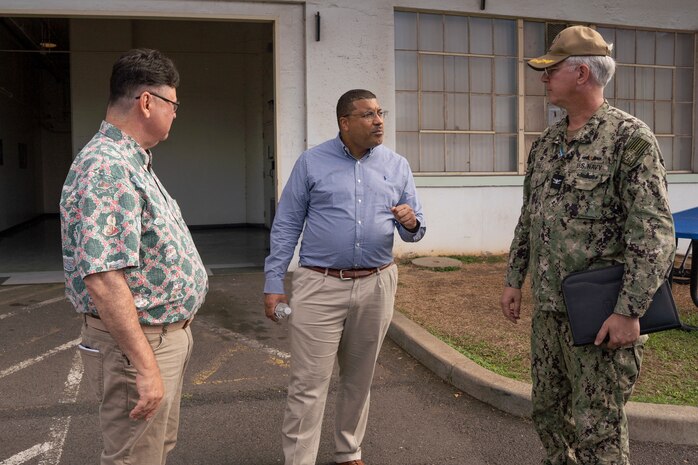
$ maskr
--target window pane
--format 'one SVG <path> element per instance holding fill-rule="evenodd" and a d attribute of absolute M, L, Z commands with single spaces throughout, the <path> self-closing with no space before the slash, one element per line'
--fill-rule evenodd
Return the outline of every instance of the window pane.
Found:
<path fill-rule="evenodd" d="M 418 77 L 417 52 L 396 51 L 395 61 L 396 59 L 396 90 L 418 90 Z"/>
<path fill-rule="evenodd" d="M 673 137 L 657 137 L 658 143 L 665 165 L 666 170 L 669 171 L 673 170 Z"/>
<path fill-rule="evenodd" d="M 524 78 L 525 94 L 528 95 L 538 95 L 540 96 L 545 95 L 545 87 L 541 80 L 541 72 L 536 71 L 529 67 L 530 66 L 525 66 Z"/>
<path fill-rule="evenodd" d="M 616 93 L 615 97 L 619 99 L 634 99 L 635 79 L 635 69 L 631 67 L 624 67 L 620 66 L 617 69 L 615 77 L 616 83 Z"/>
<path fill-rule="evenodd" d="M 673 69 L 656 68 L 655 73 L 655 98 L 658 100 L 671 100 L 673 92 Z"/>
<path fill-rule="evenodd" d="M 490 172 L 494 170 L 494 139 L 492 135 L 487 135 L 473 134 L 471 137 L 471 172 Z"/>
<path fill-rule="evenodd" d="M 419 158 L 419 134 L 414 132 L 407 133 L 405 132 L 396 132 L 397 139 L 396 144 L 397 152 L 408 160 L 411 169 L 414 173 L 420 171 Z"/>
<path fill-rule="evenodd" d="M 498 172 L 512 172 L 517 170 L 517 161 L 516 138 L 515 136 L 495 136 L 495 166 L 494 170 Z"/>
<path fill-rule="evenodd" d="M 544 97 L 526 97 L 525 102 L 525 131 L 530 132 L 539 132 L 544 130 L 547 125 L 544 117 L 545 113 L 544 104 Z"/>
<path fill-rule="evenodd" d="M 496 99 L 495 115 L 496 113 L 495 124 L 495 131 L 499 132 L 514 133 L 516 132 L 516 96 L 498 96 Z"/>
<path fill-rule="evenodd" d="M 468 53 L 468 18 L 463 16 L 449 16 L 445 16 L 445 52 Z"/>
<path fill-rule="evenodd" d="M 542 55 L 546 53 L 545 38 L 545 25 L 541 22 L 536 22 L 524 21 L 524 54 L 526 58 L 534 58 Z"/>
<path fill-rule="evenodd" d="M 636 114 L 635 113 L 635 102 L 632 100 L 626 100 L 616 99 L 615 104 L 616 107 L 632 115 Z"/>
<path fill-rule="evenodd" d="M 496 55 L 501 55 L 516 56 L 516 22 L 512 20 L 494 20 L 494 50 Z"/>
<path fill-rule="evenodd" d="M 655 58 L 655 33 L 648 31 L 637 31 L 637 64 L 654 64 Z"/>
<path fill-rule="evenodd" d="M 488 93 L 492 93 L 492 64 L 493 60 L 488 58 L 470 58 L 470 67 L 471 79 L 470 86 L 471 92 Z"/>
<path fill-rule="evenodd" d="M 669 102 L 661 102 L 655 102 L 655 115 L 654 122 L 655 120 L 654 132 L 657 134 L 672 134 L 672 104 Z"/>
<path fill-rule="evenodd" d="M 615 29 L 599 27 L 596 31 L 604 38 L 605 42 L 610 44 L 614 44 L 612 52 L 612 56 L 615 57 L 616 44 L 615 35 Z"/>
<path fill-rule="evenodd" d="M 422 90 L 429 91 L 440 91 L 444 90 L 444 77 L 443 73 L 444 63 L 443 56 L 439 55 L 426 55 L 420 55 L 421 65 L 421 80 Z"/>
<path fill-rule="evenodd" d="M 616 51 L 616 60 L 621 63 L 635 63 L 635 30 L 630 30 L 618 29 L 616 32 L 616 43 L 614 47 Z"/>
<path fill-rule="evenodd" d="M 674 40 L 675 34 L 667 32 L 656 32 L 656 64 L 661 65 L 674 65 Z"/>
<path fill-rule="evenodd" d="M 470 52 L 477 54 L 493 54 L 492 37 L 492 19 L 482 18 L 470 17 Z"/>
<path fill-rule="evenodd" d="M 677 68 L 676 71 L 676 100 L 681 101 L 691 101 L 693 94 L 693 69 Z"/>
<path fill-rule="evenodd" d="M 516 58 L 495 58 L 495 75 L 496 79 L 495 90 L 496 94 L 516 94 L 516 81 L 517 77 L 516 68 Z"/>
<path fill-rule="evenodd" d="M 446 129 L 451 130 L 469 130 L 469 94 L 447 94 L 446 99 Z"/>
<path fill-rule="evenodd" d="M 674 139 L 673 170 L 691 170 L 691 137 L 677 137 Z"/>
<path fill-rule="evenodd" d="M 396 92 L 396 131 L 418 131 L 418 116 L 419 112 L 418 105 L 418 92 Z"/>
<path fill-rule="evenodd" d="M 680 33 L 676 35 L 676 65 L 681 66 L 693 66 L 694 62 L 694 54 L 693 50 L 694 38 L 694 34 L 686 34 Z"/>
<path fill-rule="evenodd" d="M 421 106 L 422 110 L 421 118 L 422 116 L 421 127 L 423 129 L 444 129 L 444 118 L 443 114 L 444 104 L 444 97 L 442 93 L 426 93 L 422 93 L 422 102 Z"/>
<path fill-rule="evenodd" d="M 615 97 L 615 74 L 611 79 L 606 86 L 604 90 L 604 94 L 607 98 L 611 99 Z"/>
<path fill-rule="evenodd" d="M 644 122 L 654 131 L 654 102 L 647 102 L 637 101 L 636 104 L 636 111 L 635 116 Z"/>
<path fill-rule="evenodd" d="M 399 12 L 395 12 L 395 48 L 400 49 L 417 50 L 417 16 L 415 13 Z"/>
<path fill-rule="evenodd" d="M 645 100 L 650 100 L 654 99 L 654 68 L 644 68 L 638 67 L 636 70 L 636 84 L 635 95 L 636 99 Z"/>
<path fill-rule="evenodd" d="M 692 103 L 677 103 L 674 107 L 674 133 L 682 135 L 691 135 L 692 131 Z"/>
<path fill-rule="evenodd" d="M 492 97 L 489 95 L 483 95 L 471 94 L 471 130 L 492 130 Z"/>
<path fill-rule="evenodd" d="M 426 51 L 443 51 L 443 32 L 442 17 L 441 15 L 419 14 L 419 50 Z"/>
<path fill-rule="evenodd" d="M 469 142 L 470 136 L 466 134 L 446 134 L 446 171 L 455 171 L 466 172 L 470 170 L 469 165 Z"/>
<path fill-rule="evenodd" d="M 468 61 L 468 57 L 453 56 L 448 57 L 444 57 L 445 69 L 445 91 L 468 92 L 469 86 Z"/>
<path fill-rule="evenodd" d="M 420 138 L 421 153 L 420 166 L 422 172 L 442 172 L 445 170 L 444 157 L 444 134 L 422 134 Z"/>

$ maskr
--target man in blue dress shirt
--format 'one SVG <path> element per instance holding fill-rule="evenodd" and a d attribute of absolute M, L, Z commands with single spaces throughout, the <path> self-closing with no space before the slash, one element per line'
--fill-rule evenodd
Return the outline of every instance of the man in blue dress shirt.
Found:
<path fill-rule="evenodd" d="M 337 103 L 339 136 L 304 152 L 297 161 L 281 197 L 271 233 L 271 252 L 265 263 L 265 311 L 268 318 L 274 320 L 273 310 L 278 303 L 287 301 L 283 280 L 301 233 L 300 266 L 293 274 L 290 324 L 292 361 L 287 403 L 282 430 L 285 465 L 314 465 L 318 451 L 322 420 L 335 357 L 338 361 L 339 371 L 335 428 L 335 462 L 341 465 L 363 465 L 360 447 L 365 431 L 369 407 L 370 388 L 377 358 L 392 316 L 398 277 L 397 268 L 393 261 L 392 250 L 395 227 L 404 241 L 415 242 L 423 237 L 426 229 L 412 174 L 407 160 L 383 145 L 385 111 L 381 109 L 375 95 L 368 90 L 354 89 L 344 94 Z"/>

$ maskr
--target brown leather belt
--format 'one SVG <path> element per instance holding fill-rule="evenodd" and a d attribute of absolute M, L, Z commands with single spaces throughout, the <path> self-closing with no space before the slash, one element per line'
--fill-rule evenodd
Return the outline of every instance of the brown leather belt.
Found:
<path fill-rule="evenodd" d="M 337 278 L 344 280 L 358 279 L 370 276 L 392 265 L 393 261 L 389 263 L 375 268 L 349 269 L 336 269 L 311 266 L 305 266 L 305 268 Z"/>
<path fill-rule="evenodd" d="M 157 325 L 140 325 L 144 333 L 162 333 L 186 328 L 190 325 L 194 317 L 189 318 L 189 319 L 167 324 Z M 83 314 L 85 323 L 86 325 L 98 330 L 106 332 L 110 332 L 109 331 L 100 318 L 96 316 L 88 314 Z"/>

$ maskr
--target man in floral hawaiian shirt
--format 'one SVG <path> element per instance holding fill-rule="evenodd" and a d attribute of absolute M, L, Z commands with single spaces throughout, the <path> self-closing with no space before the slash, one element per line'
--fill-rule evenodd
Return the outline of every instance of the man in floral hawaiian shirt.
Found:
<path fill-rule="evenodd" d="M 153 171 L 151 148 L 167 138 L 179 104 L 176 95 L 179 76 L 173 62 L 156 50 L 138 49 L 126 53 L 113 65 L 107 114 L 99 130 L 75 158 L 64 184 L 60 204 L 63 255 L 67 296 L 84 319 L 80 348 L 86 373 L 100 401 L 100 419 L 103 441 L 101 464 L 164 464 L 168 453 L 176 444 L 183 374 L 191 353 L 192 339 L 189 325 L 204 300 L 208 287 L 206 272 L 177 204 L 169 195 Z"/>

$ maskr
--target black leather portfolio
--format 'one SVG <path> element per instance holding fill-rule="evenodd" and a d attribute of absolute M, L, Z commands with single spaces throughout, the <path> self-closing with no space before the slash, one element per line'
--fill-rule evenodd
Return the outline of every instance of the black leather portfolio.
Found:
<path fill-rule="evenodd" d="M 575 346 L 593 343 L 603 323 L 613 312 L 621 289 L 624 273 L 624 265 L 620 264 L 602 268 L 572 273 L 563 279 L 562 289 Z M 682 326 L 673 298 L 669 282 L 666 278 L 654 296 L 651 305 L 640 321 L 641 335 L 665 330 L 678 328 Z"/>

